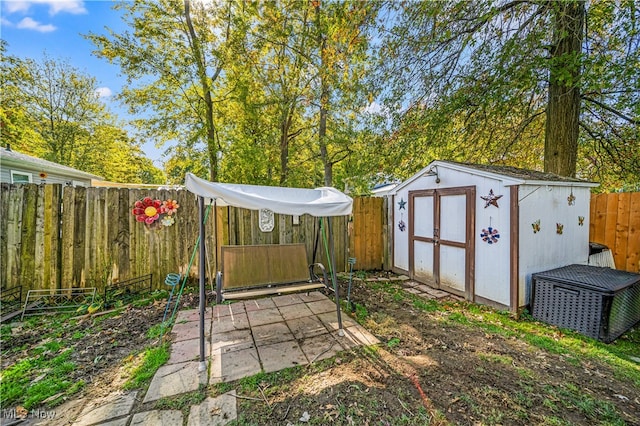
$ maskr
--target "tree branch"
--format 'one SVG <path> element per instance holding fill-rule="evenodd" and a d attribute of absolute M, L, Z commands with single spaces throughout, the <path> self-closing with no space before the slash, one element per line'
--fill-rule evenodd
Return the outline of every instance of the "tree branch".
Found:
<path fill-rule="evenodd" d="M 587 101 L 599 106 L 604 109 L 625 120 L 631 123 L 636 125 L 640 124 L 640 120 L 629 117 L 617 110 L 599 101 L 594 99 L 587 96 L 582 96 L 583 100 Z"/>

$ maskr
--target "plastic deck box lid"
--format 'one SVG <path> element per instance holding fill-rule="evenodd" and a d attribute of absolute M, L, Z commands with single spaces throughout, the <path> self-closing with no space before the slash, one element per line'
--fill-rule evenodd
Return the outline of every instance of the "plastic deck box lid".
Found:
<path fill-rule="evenodd" d="M 586 265 L 573 264 L 555 269 L 533 274 L 533 278 L 538 280 L 543 279 L 596 291 L 605 294 L 612 295 L 640 281 L 640 274 L 633 273 L 609 268 Z"/>

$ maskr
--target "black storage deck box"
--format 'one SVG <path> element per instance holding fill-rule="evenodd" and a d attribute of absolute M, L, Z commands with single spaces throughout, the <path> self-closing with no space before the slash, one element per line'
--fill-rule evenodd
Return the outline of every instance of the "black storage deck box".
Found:
<path fill-rule="evenodd" d="M 570 265 L 532 275 L 533 289 L 532 314 L 535 319 L 565 328 L 573 329 L 587 336 L 609 343 L 617 338 L 640 320 L 640 274 L 632 273 L 608 268 L 584 265 Z"/>

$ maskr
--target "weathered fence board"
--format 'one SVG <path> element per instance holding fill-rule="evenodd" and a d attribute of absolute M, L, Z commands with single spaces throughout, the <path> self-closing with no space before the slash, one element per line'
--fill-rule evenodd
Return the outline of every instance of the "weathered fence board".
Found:
<path fill-rule="evenodd" d="M 611 249 L 615 260 L 616 268 L 633 272 L 640 272 L 640 192 L 627 193 L 593 194 L 591 200 L 590 225 L 590 241 L 606 245 Z"/>
<path fill-rule="evenodd" d="M 101 293 L 105 285 L 153 273 L 153 288 L 163 288 L 165 275 L 176 272 L 196 278 L 198 274 L 198 255 L 188 269 L 199 235 L 197 198 L 191 193 L 183 190 L 162 191 L 143 189 L 63 187 L 59 185 L 15 185 L 3 184 L 0 212 L 3 218 L 1 226 L 1 262 L 0 281 L 8 289 L 22 284 L 24 293 L 31 289 L 55 289 L 97 287 Z M 211 208 L 206 225 L 207 273 L 211 280 L 218 268 L 219 246 L 225 244 L 279 244 L 300 242 L 305 243 L 311 259 L 319 225 L 318 219 L 307 215 L 300 217 L 299 224 L 294 225 L 292 216 L 276 215 L 274 231 L 265 233 L 259 229 L 257 212 L 228 207 L 218 207 L 214 212 Z M 133 204 L 147 196 L 162 200 L 175 199 L 180 206 L 175 215 L 175 225 L 168 227 L 154 228 L 138 222 L 132 214 Z M 346 218 L 333 218 L 337 270 L 344 270 L 346 262 Z M 316 261 L 328 263 L 321 244 L 317 251 Z"/>
<path fill-rule="evenodd" d="M 386 229 L 384 221 L 385 199 L 378 197 L 370 197 L 368 198 L 358 198 L 354 199 L 353 213 L 353 220 L 350 227 L 351 237 L 349 241 L 350 257 L 356 257 L 355 269 L 382 269 L 384 262 L 385 248 L 385 239 L 384 235 Z"/>

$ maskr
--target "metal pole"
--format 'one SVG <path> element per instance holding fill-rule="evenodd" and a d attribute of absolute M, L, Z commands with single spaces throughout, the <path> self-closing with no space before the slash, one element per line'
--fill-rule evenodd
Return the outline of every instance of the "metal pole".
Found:
<path fill-rule="evenodd" d="M 206 298 L 205 288 L 206 274 L 206 254 L 205 239 L 206 233 L 204 220 L 205 214 L 205 198 L 199 195 L 199 231 L 200 237 L 199 260 L 199 298 L 200 322 L 199 326 L 200 342 L 200 360 L 199 371 L 206 371 L 205 352 L 205 320 Z"/>
<path fill-rule="evenodd" d="M 343 326 L 342 323 L 340 305 L 339 288 L 337 280 L 336 271 L 335 254 L 333 236 L 333 229 L 331 220 L 330 216 L 326 218 L 328 224 L 329 242 L 330 257 L 331 267 L 331 276 L 333 281 L 336 304 L 338 323 L 339 328 L 338 333 L 339 336 L 344 336 Z"/>

